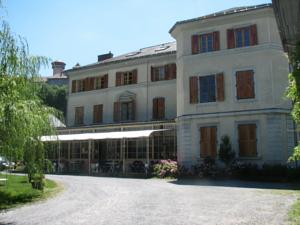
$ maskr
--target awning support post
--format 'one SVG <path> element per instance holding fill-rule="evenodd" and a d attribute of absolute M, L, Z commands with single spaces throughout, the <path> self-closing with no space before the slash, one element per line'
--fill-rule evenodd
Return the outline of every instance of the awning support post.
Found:
<path fill-rule="evenodd" d="M 91 140 L 89 140 L 88 143 L 88 174 L 91 175 Z"/>
<path fill-rule="evenodd" d="M 60 173 L 60 155 L 61 147 L 61 143 L 59 140 L 58 145 L 58 163 L 57 167 L 58 169 L 58 173 Z"/>
<path fill-rule="evenodd" d="M 146 152 L 147 164 L 145 170 L 146 168 L 146 176 L 148 176 L 148 170 L 150 166 L 149 162 L 150 164 L 149 149 L 149 142 L 150 136 L 146 138 Z"/>

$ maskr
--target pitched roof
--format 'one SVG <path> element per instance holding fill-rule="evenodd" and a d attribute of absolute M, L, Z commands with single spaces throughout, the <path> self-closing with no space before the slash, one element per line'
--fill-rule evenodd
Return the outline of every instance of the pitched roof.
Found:
<path fill-rule="evenodd" d="M 170 43 L 165 43 L 153 46 L 142 48 L 138 50 L 128 53 L 124 54 L 108 59 L 98 62 L 82 66 L 78 66 L 73 68 L 74 69 L 66 70 L 65 72 L 83 69 L 93 67 L 110 64 L 116 63 L 120 63 L 121 62 L 135 59 L 148 57 L 155 56 L 170 54 L 175 54 L 177 49 L 176 42 L 168 42 Z"/>
<path fill-rule="evenodd" d="M 173 30 L 174 30 L 176 26 L 187 23 L 194 22 L 206 19 L 218 17 L 228 15 L 244 12 L 249 11 L 265 8 L 272 7 L 272 4 L 260 4 L 262 5 L 246 6 L 240 7 L 236 7 L 228 9 L 211 14 L 195 18 L 176 22 L 169 31 L 170 34 Z"/>

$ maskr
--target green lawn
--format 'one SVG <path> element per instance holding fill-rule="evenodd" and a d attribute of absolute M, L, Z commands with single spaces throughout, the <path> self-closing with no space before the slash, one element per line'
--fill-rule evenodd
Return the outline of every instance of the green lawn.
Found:
<path fill-rule="evenodd" d="M 46 179 L 45 189 L 43 191 L 32 189 L 31 185 L 28 181 L 27 176 L 12 175 L 8 175 L 0 174 L 0 178 L 8 178 L 5 186 L 3 182 L 0 183 L 0 211 L 6 209 L 20 205 L 26 203 L 46 198 L 58 192 L 62 189 L 58 184 L 51 180 Z"/>
<path fill-rule="evenodd" d="M 291 222 L 296 225 L 300 225 L 300 191 L 298 191 L 298 196 L 299 194 L 297 202 L 295 203 L 289 213 L 289 218 Z"/>

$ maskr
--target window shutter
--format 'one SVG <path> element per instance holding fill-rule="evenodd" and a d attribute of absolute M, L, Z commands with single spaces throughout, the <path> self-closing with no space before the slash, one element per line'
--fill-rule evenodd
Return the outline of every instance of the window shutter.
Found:
<path fill-rule="evenodd" d="M 116 72 L 116 86 L 121 86 L 122 84 L 122 73 L 120 72 Z"/>
<path fill-rule="evenodd" d="M 99 106 L 99 112 L 98 113 L 99 117 L 98 120 L 99 118 L 98 122 L 101 123 L 103 122 L 103 104 L 102 104 L 100 105 Z"/>
<path fill-rule="evenodd" d="M 75 93 L 76 91 L 76 80 L 72 80 L 72 93 Z"/>
<path fill-rule="evenodd" d="M 177 74 L 176 67 L 176 63 L 172 63 L 171 65 L 170 63 L 170 79 L 176 79 L 176 72 Z"/>
<path fill-rule="evenodd" d="M 257 29 L 257 25 L 255 24 L 253 25 L 251 25 L 250 28 L 250 35 L 251 33 L 250 44 L 253 45 L 257 45 L 258 43 Z"/>
<path fill-rule="evenodd" d="M 247 91 L 247 98 L 255 98 L 254 82 L 254 72 L 251 70 L 247 71 L 245 71 L 246 81 L 245 79 L 247 87 L 246 89 Z"/>
<path fill-rule="evenodd" d="M 192 54 L 198 54 L 199 52 L 199 35 L 192 35 L 191 42 L 192 50 Z"/>
<path fill-rule="evenodd" d="M 155 98 L 153 100 L 153 106 L 152 110 L 153 108 L 152 117 L 153 119 L 157 119 L 158 118 L 157 113 L 158 115 L 157 111 L 158 113 L 158 100 L 159 99 Z"/>
<path fill-rule="evenodd" d="M 114 102 L 114 122 L 119 122 L 120 120 L 121 113 L 120 109 L 121 105 L 120 102 Z"/>
<path fill-rule="evenodd" d="M 224 101 L 225 96 L 224 89 L 224 74 L 222 73 L 218 73 L 220 74 L 216 74 L 216 78 L 217 90 L 217 101 Z"/>
<path fill-rule="evenodd" d="M 170 74 L 171 76 L 170 71 L 171 73 L 170 69 L 170 65 L 168 64 L 164 66 L 165 72 L 165 80 L 170 80 L 171 78 L 171 77 Z"/>
<path fill-rule="evenodd" d="M 257 156 L 257 149 L 256 130 L 256 124 L 240 124 L 239 126 L 238 124 L 239 143 L 239 156 L 242 157 L 253 157 Z"/>
<path fill-rule="evenodd" d="M 90 79 L 89 88 L 90 90 L 94 90 L 95 88 L 95 77 L 91 77 Z"/>
<path fill-rule="evenodd" d="M 137 115 L 136 108 L 137 110 L 136 104 L 136 100 L 132 100 L 132 120 L 136 120 L 136 113 Z"/>
<path fill-rule="evenodd" d="M 190 103 L 193 104 L 198 103 L 198 77 L 190 77 Z"/>
<path fill-rule="evenodd" d="M 135 69 L 132 71 L 133 77 L 133 84 L 137 84 L 137 81 L 138 77 L 137 79 L 138 74 L 137 69 Z"/>
<path fill-rule="evenodd" d="M 255 98 L 254 78 L 254 74 L 253 70 L 249 70 L 247 71 L 238 71 L 236 74 L 236 79 L 237 95 L 237 99 L 244 99 Z"/>
<path fill-rule="evenodd" d="M 158 116 L 157 114 L 158 119 L 164 119 L 165 117 L 165 99 L 161 97 L 161 98 L 156 99 L 158 100 L 157 105 L 158 105 L 157 108 L 157 112 Z"/>
<path fill-rule="evenodd" d="M 151 66 L 151 80 L 152 82 L 155 81 L 155 78 L 154 74 L 155 70 L 154 72 L 155 68 Z"/>
<path fill-rule="evenodd" d="M 234 29 L 228 29 L 227 32 L 227 45 L 228 49 L 236 48 L 235 47 L 235 40 Z"/>
<path fill-rule="evenodd" d="M 220 50 L 220 38 L 219 31 L 215 31 L 217 32 L 213 32 L 213 45 L 214 51 L 216 51 Z"/>
<path fill-rule="evenodd" d="M 103 88 L 108 88 L 108 74 L 105 74 L 104 77 L 104 84 Z"/>
<path fill-rule="evenodd" d="M 85 91 L 89 91 L 89 78 L 85 78 L 84 81 L 84 89 Z"/>

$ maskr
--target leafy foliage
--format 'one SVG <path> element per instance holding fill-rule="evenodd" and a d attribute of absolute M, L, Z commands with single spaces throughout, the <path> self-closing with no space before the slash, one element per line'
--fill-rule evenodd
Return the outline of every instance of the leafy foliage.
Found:
<path fill-rule="evenodd" d="M 219 150 L 219 157 L 221 161 L 225 163 L 226 166 L 229 166 L 233 161 L 235 157 L 235 153 L 232 149 L 229 137 L 226 135 L 221 138 L 221 142 Z"/>
<path fill-rule="evenodd" d="M 66 85 L 62 86 L 56 85 L 50 85 L 46 83 L 44 83 L 40 85 L 39 93 L 38 94 L 39 96 L 42 100 L 44 104 L 49 106 L 55 108 L 60 111 L 66 116 L 66 112 L 67 98 L 68 88 Z"/>
<path fill-rule="evenodd" d="M 293 106 L 292 115 L 294 119 L 299 126 L 300 122 L 300 42 L 298 42 L 296 48 L 296 49 L 291 60 L 292 65 L 293 67 L 293 71 L 289 76 L 289 87 L 287 93 L 287 97 L 291 99 L 293 103 Z M 294 152 L 292 156 L 289 159 L 290 163 L 292 161 L 296 162 L 297 166 L 297 162 L 300 158 L 300 145 L 298 145 L 298 146 L 294 148 Z"/>
<path fill-rule="evenodd" d="M 42 189 L 44 161 L 44 148 L 43 144 L 40 140 L 40 136 L 47 134 L 51 134 L 55 132 L 54 128 L 50 126 L 49 116 L 58 114 L 53 108 L 45 106 L 38 95 L 38 73 L 41 66 L 47 65 L 49 59 L 39 56 L 30 56 L 27 41 L 19 36 L 14 36 L 11 32 L 8 23 L 0 20 L 1 24 L 0 37 L 0 155 L 4 156 L 11 161 L 20 160 L 25 160 L 25 164 L 27 168 L 29 180 L 34 186 Z M 33 178 L 40 177 L 40 184 L 34 184 Z"/>

